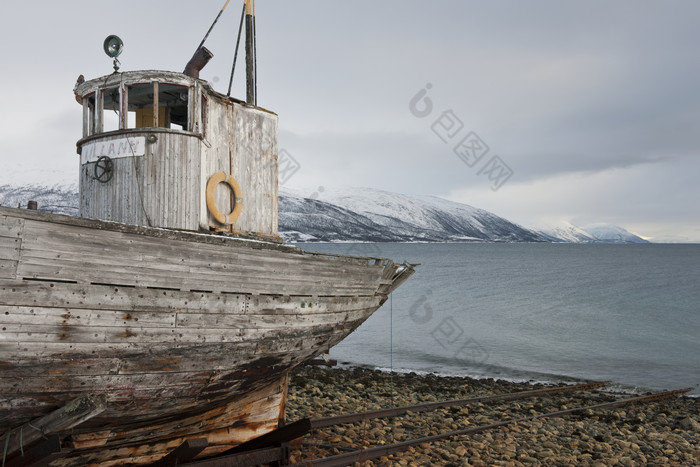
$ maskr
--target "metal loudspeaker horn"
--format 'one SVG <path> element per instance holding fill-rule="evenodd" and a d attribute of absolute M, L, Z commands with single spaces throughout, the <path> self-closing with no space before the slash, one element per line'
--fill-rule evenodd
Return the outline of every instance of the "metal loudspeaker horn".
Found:
<path fill-rule="evenodd" d="M 109 35 L 105 40 L 103 44 L 103 48 L 106 54 L 110 57 L 114 59 L 113 66 L 114 66 L 115 74 L 118 70 L 120 63 L 117 58 L 121 53 L 123 49 L 123 42 L 118 36 L 114 35 Z"/>

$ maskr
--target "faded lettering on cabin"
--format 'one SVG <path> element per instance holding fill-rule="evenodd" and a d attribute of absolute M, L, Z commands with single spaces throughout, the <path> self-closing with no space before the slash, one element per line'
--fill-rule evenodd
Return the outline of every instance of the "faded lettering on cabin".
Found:
<path fill-rule="evenodd" d="M 97 161 L 100 157 L 105 156 L 112 158 L 118 158 L 138 156 L 144 156 L 146 140 L 143 136 L 141 137 L 120 138 L 107 141 L 96 141 L 87 143 L 82 146 L 81 157 L 81 164 L 84 164 Z"/>

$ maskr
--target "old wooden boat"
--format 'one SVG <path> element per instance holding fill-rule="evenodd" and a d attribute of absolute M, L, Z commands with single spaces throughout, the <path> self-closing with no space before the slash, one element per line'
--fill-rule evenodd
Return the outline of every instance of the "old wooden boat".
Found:
<path fill-rule="evenodd" d="M 244 102 L 219 93 L 197 75 L 210 53 L 201 47 L 185 73 L 154 71 L 119 72 L 77 84 L 74 92 L 83 109 L 83 135 L 77 144 L 80 160 L 80 218 L 0 206 L 0 453 L 9 460 L 16 459 L 36 441 L 57 440 L 60 450 L 50 465 L 117 465 L 154 463 L 191 438 L 207 440 L 200 457 L 214 455 L 284 424 L 287 374 L 295 365 L 324 352 L 348 335 L 384 303 L 390 293 L 413 273 L 413 267 L 386 259 L 314 254 L 283 243 L 277 236 L 278 115 L 255 105 L 254 90 Z"/>

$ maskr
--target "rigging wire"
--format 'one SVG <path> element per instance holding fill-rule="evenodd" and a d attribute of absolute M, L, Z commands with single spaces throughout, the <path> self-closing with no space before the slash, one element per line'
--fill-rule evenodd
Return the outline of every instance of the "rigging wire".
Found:
<path fill-rule="evenodd" d="M 239 49 L 240 41 L 245 15 L 245 2 L 243 5 L 239 27 L 236 44 L 231 74 L 228 88 L 227 97 L 230 97 L 235 69 L 236 65 L 237 57 Z"/>
<path fill-rule="evenodd" d="M 396 407 L 394 396 L 395 396 L 394 390 L 393 377 L 393 291 L 390 295 L 390 385 L 391 403 L 392 407 Z M 395 443 L 396 440 L 396 419 L 394 419 L 392 430 L 392 438 Z"/>
<path fill-rule="evenodd" d="M 392 401 L 392 407 L 394 404 L 394 397 L 393 374 L 393 293 L 390 293 L 390 384 L 391 392 L 390 390 Z"/>

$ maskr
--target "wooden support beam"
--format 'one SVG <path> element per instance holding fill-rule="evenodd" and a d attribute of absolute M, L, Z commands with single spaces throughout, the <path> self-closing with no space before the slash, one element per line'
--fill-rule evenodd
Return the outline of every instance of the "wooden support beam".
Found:
<path fill-rule="evenodd" d="M 222 456 L 266 448 L 284 443 L 303 436 L 308 433 L 313 428 L 311 419 L 305 418 L 285 426 L 241 444 L 229 450 L 222 453 Z"/>
<path fill-rule="evenodd" d="M 20 450 L 21 446 L 28 446 L 46 435 L 58 433 L 75 427 L 104 411 L 106 407 L 106 398 L 104 394 L 79 397 L 66 405 L 43 417 L 34 420 L 17 428 L 9 430 L 0 437 L 0 446 L 7 446 L 6 454 L 10 455 Z"/>
<path fill-rule="evenodd" d="M 186 464 L 183 466 L 192 467 L 247 467 L 252 465 L 267 464 L 274 462 L 283 461 L 289 456 L 286 447 L 275 447 L 229 455 L 218 456 L 214 458 L 204 460 Z"/>
<path fill-rule="evenodd" d="M 119 129 L 128 129 L 128 88 L 123 84 L 119 86 L 120 102 L 120 120 Z"/>
<path fill-rule="evenodd" d="M 152 127 L 157 128 L 162 124 L 159 120 L 160 107 L 159 106 L 159 81 L 153 81 L 153 118 Z"/>
<path fill-rule="evenodd" d="M 24 449 L 23 455 L 17 455 L 3 463 L 4 467 L 35 467 L 44 466 L 54 460 L 64 456 L 67 452 L 61 453 L 60 438 L 57 434 L 48 436 L 44 439 L 30 447 Z"/>
<path fill-rule="evenodd" d="M 175 467 L 189 461 L 195 457 L 208 446 L 208 441 L 204 438 L 198 438 L 196 439 L 191 439 L 186 441 L 166 456 L 155 463 L 151 464 L 151 467 Z"/>

